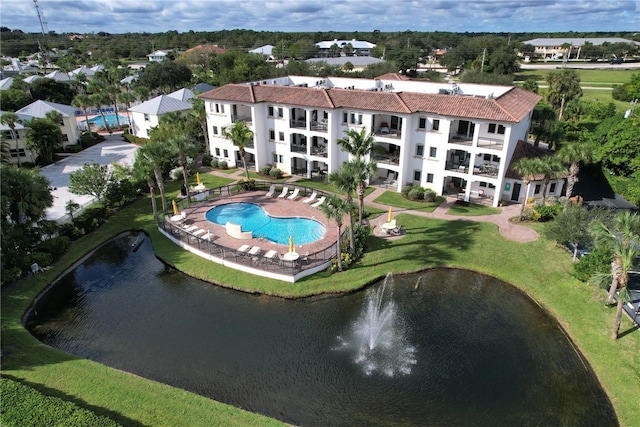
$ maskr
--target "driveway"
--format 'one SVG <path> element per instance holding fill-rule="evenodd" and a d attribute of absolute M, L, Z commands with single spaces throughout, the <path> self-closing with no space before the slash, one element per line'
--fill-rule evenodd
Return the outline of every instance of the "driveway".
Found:
<path fill-rule="evenodd" d="M 125 141 L 121 134 L 107 135 L 105 141 L 61 160 L 53 164 L 41 168 L 40 174 L 46 177 L 50 182 L 53 198 L 53 205 L 46 210 L 46 218 L 53 221 L 66 222 L 67 214 L 65 210 L 66 203 L 71 199 L 85 208 L 96 200 L 91 196 L 82 196 L 71 194 L 68 189 L 70 174 L 79 169 L 86 163 L 96 163 L 103 165 L 114 163 L 133 165 L 136 151 L 138 146 Z"/>

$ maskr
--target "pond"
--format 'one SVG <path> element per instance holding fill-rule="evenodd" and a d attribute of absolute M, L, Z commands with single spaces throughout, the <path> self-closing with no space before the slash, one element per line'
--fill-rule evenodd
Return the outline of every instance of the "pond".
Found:
<path fill-rule="evenodd" d="M 545 425 L 618 426 L 611 404 L 592 371 L 553 319 L 522 292 L 493 278 L 463 270 L 441 269 L 408 275 L 391 274 L 366 290 L 346 295 L 290 300 L 245 294 L 192 279 L 156 260 L 147 237 L 138 248 L 135 234 L 113 240 L 88 257 L 37 301 L 26 319 L 26 327 L 42 342 L 70 353 L 296 425 Z"/>

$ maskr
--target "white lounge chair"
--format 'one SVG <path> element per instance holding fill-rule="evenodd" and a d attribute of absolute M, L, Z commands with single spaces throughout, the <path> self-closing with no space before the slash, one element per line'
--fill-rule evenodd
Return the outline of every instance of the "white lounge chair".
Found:
<path fill-rule="evenodd" d="M 286 186 L 284 186 L 281 193 L 278 197 L 281 198 L 283 198 L 287 196 L 288 192 L 288 187 Z"/>
<path fill-rule="evenodd" d="M 316 208 L 323 204 L 327 197 L 323 196 L 319 198 L 317 202 L 313 203 L 311 206 L 315 208 Z"/>
<path fill-rule="evenodd" d="M 287 199 L 292 200 L 296 199 L 298 197 L 300 189 L 299 188 L 295 188 L 291 194 L 287 197 Z"/>
<path fill-rule="evenodd" d="M 274 195 L 275 191 L 275 185 L 271 185 L 270 189 L 269 190 L 266 194 L 265 196 L 268 197 L 272 197 Z"/>
<path fill-rule="evenodd" d="M 302 200 L 303 203 L 307 204 L 312 202 L 316 199 L 317 195 L 317 192 L 314 191 L 311 195 L 311 196 L 307 198 Z"/>

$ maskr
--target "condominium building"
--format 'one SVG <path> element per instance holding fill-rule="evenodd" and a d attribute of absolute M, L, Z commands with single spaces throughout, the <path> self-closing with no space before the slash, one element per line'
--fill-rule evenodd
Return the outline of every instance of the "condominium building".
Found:
<path fill-rule="evenodd" d="M 349 128 L 375 134 L 376 145 L 371 156 L 377 163 L 377 171 L 370 183 L 400 191 L 404 185 L 414 184 L 429 188 L 439 194 L 457 193 L 465 199 L 480 198 L 495 206 L 502 200 L 518 201 L 530 196 L 509 167 L 519 141 L 526 141 L 533 109 L 542 97 L 517 87 L 470 84 L 455 84 L 408 80 L 386 75 L 377 79 L 321 78 L 290 76 L 257 82 L 226 85 L 198 95 L 205 100 L 211 155 L 233 166 L 241 164 L 238 147 L 223 137 L 223 129 L 238 121 L 245 121 L 254 133 L 254 141 L 245 147 L 247 163 L 256 171 L 267 165 L 274 166 L 289 174 L 300 174 L 308 177 L 337 170 L 350 157 L 337 143 Z M 559 195 L 562 185 L 554 185 L 554 195 Z"/>

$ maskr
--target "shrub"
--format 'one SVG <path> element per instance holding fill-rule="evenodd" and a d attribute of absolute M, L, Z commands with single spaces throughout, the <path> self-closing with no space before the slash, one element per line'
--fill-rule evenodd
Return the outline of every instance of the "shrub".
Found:
<path fill-rule="evenodd" d="M 79 228 L 78 228 L 74 222 L 69 222 L 61 225 L 59 229 L 59 235 L 67 237 L 71 240 L 75 240 L 82 236 L 85 233 Z"/>
<path fill-rule="evenodd" d="M 586 282 L 594 275 L 598 273 L 610 273 L 611 269 L 610 265 L 611 261 L 611 255 L 608 250 L 596 247 L 592 252 L 581 257 L 578 262 L 574 264 L 574 276 L 579 280 Z"/>
<path fill-rule="evenodd" d="M 272 168 L 269 173 L 269 174 L 272 178 L 277 179 L 281 178 L 282 174 L 281 170 L 277 168 Z"/>
<path fill-rule="evenodd" d="M 543 222 L 549 221 L 555 218 L 558 213 L 562 211 L 563 207 L 564 206 L 557 204 L 553 205 L 537 206 L 534 211 L 538 214 L 538 221 Z"/>
<path fill-rule="evenodd" d="M 54 261 L 60 258 L 68 248 L 70 244 L 70 238 L 66 236 L 59 236 L 43 241 L 36 246 L 35 251 L 39 252 L 43 252 L 52 255 Z"/>
<path fill-rule="evenodd" d="M 219 161 L 218 166 L 219 168 L 224 170 L 228 169 L 228 163 L 226 161 L 222 160 L 223 161 Z"/>
<path fill-rule="evenodd" d="M 424 197 L 425 201 L 430 202 L 434 202 L 436 199 L 436 193 L 432 190 L 426 190 L 424 193 Z"/>
<path fill-rule="evenodd" d="M 250 178 L 251 179 L 243 180 L 245 179 L 238 181 L 238 185 L 242 190 L 249 191 L 255 190 L 256 187 L 254 179 Z"/>
<path fill-rule="evenodd" d="M 261 167 L 261 172 L 262 174 L 267 176 L 270 175 L 271 168 L 272 167 L 268 165 Z"/>
<path fill-rule="evenodd" d="M 203 166 L 207 166 L 209 167 L 211 166 L 213 157 L 209 154 L 204 154 L 201 159 L 201 162 Z"/>
<path fill-rule="evenodd" d="M 182 168 L 183 167 L 176 167 L 170 171 L 170 178 L 174 181 L 178 181 L 183 179 Z"/>
<path fill-rule="evenodd" d="M 218 168 L 219 166 L 219 160 L 216 158 L 212 158 L 210 164 L 211 167 L 214 168 Z"/>
<path fill-rule="evenodd" d="M 401 194 L 406 198 L 408 198 L 408 195 L 411 190 L 413 187 L 413 185 L 409 184 L 410 185 L 405 185 L 401 190 Z"/>
<path fill-rule="evenodd" d="M 422 188 L 418 187 L 413 187 L 409 192 L 407 197 L 411 200 L 423 200 L 424 198 L 424 192 Z"/>
<path fill-rule="evenodd" d="M 22 276 L 22 272 L 21 268 L 17 267 L 12 267 L 10 268 L 5 268 L 3 269 L 1 278 L 0 283 L 4 284 L 7 283 L 12 283 L 16 281 Z"/>
<path fill-rule="evenodd" d="M 45 267 L 51 265 L 53 261 L 53 257 L 50 253 L 42 252 L 33 252 L 29 254 L 27 264 L 30 265 L 35 262 L 41 267 Z"/>

